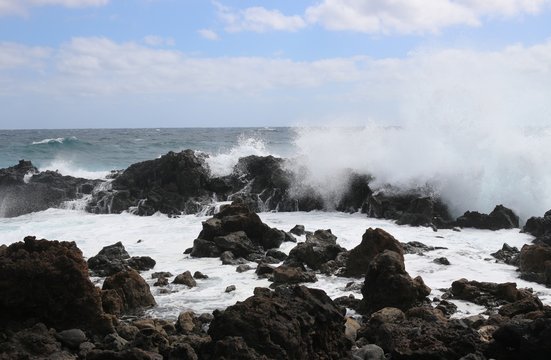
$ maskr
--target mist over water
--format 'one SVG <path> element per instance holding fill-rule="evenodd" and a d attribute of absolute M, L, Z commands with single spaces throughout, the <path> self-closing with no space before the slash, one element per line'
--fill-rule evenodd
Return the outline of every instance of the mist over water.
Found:
<path fill-rule="evenodd" d="M 375 176 L 371 186 L 376 189 L 387 184 L 392 184 L 404 190 L 428 186 L 448 204 L 453 214 L 457 216 L 469 209 L 489 213 L 497 203 L 512 208 L 524 220 L 533 215 L 540 216 L 551 207 L 551 172 L 546 164 L 551 155 L 550 141 L 551 133 L 546 129 L 533 129 L 511 126 L 496 126 L 487 122 L 467 121 L 451 122 L 410 121 L 399 127 L 380 126 L 374 123 L 359 127 L 338 127 L 298 128 L 295 142 L 299 155 L 297 159 L 299 165 L 308 169 L 304 181 L 323 191 L 335 194 L 341 193 L 347 181 L 347 171 L 351 170 L 355 172 Z"/>

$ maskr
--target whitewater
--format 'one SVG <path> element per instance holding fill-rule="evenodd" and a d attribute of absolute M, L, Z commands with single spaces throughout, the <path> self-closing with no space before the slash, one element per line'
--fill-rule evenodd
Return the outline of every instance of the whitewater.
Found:
<path fill-rule="evenodd" d="M 350 214 L 331 211 L 331 201 L 343 190 L 349 170 L 375 175 L 374 185 L 390 182 L 407 189 L 428 184 L 448 203 L 455 215 L 469 209 L 488 212 L 499 202 L 512 208 L 525 220 L 530 216 L 540 216 L 551 207 L 551 178 L 543 166 L 549 150 L 544 145 L 551 135 L 545 131 L 503 132 L 482 138 L 472 129 L 450 136 L 443 132 L 434 138 L 436 128 L 427 136 L 427 129 L 405 127 L 400 129 L 366 126 L 358 128 L 190 129 L 49 130 L 0 131 L 1 168 L 13 165 L 21 158 L 32 161 L 41 170 L 56 170 L 63 174 L 91 178 L 106 178 L 112 169 L 123 169 L 134 162 L 156 158 L 167 152 L 190 148 L 209 155 L 207 162 L 213 174 L 219 176 L 229 173 L 240 157 L 251 155 L 271 155 L 294 159 L 287 166 L 306 169 L 302 181 L 315 187 L 327 197 L 328 211 L 285 213 L 271 212 L 259 213 L 262 221 L 272 227 L 288 231 L 296 224 L 303 224 L 307 230 L 331 229 L 339 245 L 351 249 L 360 243 L 366 228 L 382 228 L 402 242 L 419 241 L 427 245 L 447 248 L 418 255 L 405 255 L 406 270 L 413 276 L 420 275 L 432 290 L 430 297 L 438 297 L 458 279 L 494 282 L 516 282 L 519 287 L 531 287 L 544 304 L 551 304 L 551 290 L 541 285 L 521 280 L 513 266 L 497 263 L 490 254 L 500 249 L 504 243 L 520 248 L 534 240 L 532 236 L 520 233 L 518 229 L 494 231 L 470 229 L 455 231 L 397 225 L 392 221 L 369 218 L 360 213 Z M 158 305 L 147 313 L 152 316 L 173 319 L 182 311 L 209 312 L 229 306 L 252 295 L 254 287 L 271 285 L 266 279 L 258 279 L 253 270 L 237 273 L 234 266 L 222 265 L 220 259 L 192 258 L 184 253 L 201 231 L 201 222 L 209 218 L 203 215 L 184 215 L 174 218 L 159 214 L 142 218 L 128 213 L 96 215 L 83 212 L 83 200 L 68 204 L 62 209 L 50 209 L 13 218 L 0 218 L 0 244 L 10 244 L 30 235 L 51 240 L 75 241 L 86 258 L 93 256 L 103 247 L 121 241 L 131 256 L 151 256 L 157 263 L 155 269 L 141 273 L 150 285 Z M 152 286 L 151 272 L 168 271 L 176 275 L 188 270 L 199 271 L 209 276 L 190 289 L 183 285 L 170 285 L 164 290 Z M 361 299 L 361 291 L 346 286 L 351 282 L 361 284 L 364 280 L 318 275 L 318 282 L 307 285 L 325 290 L 332 298 L 351 295 Z M 452 300 L 459 306 L 458 317 L 483 312 L 482 307 L 467 302 Z M 444 256 L 451 262 L 450 266 L 437 265 L 433 260 Z M 287 254 L 295 244 L 284 243 L 280 249 Z M 229 294 L 224 291 L 228 285 L 235 285 L 237 289 Z M 100 286 L 102 279 L 92 278 Z"/>

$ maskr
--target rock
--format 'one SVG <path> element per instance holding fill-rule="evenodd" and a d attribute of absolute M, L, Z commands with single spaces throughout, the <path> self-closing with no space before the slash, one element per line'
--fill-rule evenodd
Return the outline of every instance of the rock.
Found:
<path fill-rule="evenodd" d="M 400 243 L 402 247 L 404 254 L 415 254 L 422 255 L 426 252 L 427 252 L 440 249 L 448 249 L 444 247 L 436 247 L 428 246 L 420 242 L 415 241 L 411 241 L 411 242 L 404 243 Z"/>
<path fill-rule="evenodd" d="M 368 197 L 366 208 L 366 212 L 369 217 L 382 218 L 396 220 L 398 224 L 402 225 L 423 226 L 430 226 L 435 225 L 439 228 L 447 228 L 451 227 L 451 217 L 446 206 L 440 199 L 431 197 L 426 195 L 423 189 L 404 192 L 398 189 L 389 187 L 379 190 Z"/>
<path fill-rule="evenodd" d="M 190 288 L 198 286 L 195 280 L 192 276 L 190 272 L 191 271 L 185 271 L 184 273 L 177 275 L 173 281 L 174 284 L 179 284 L 188 286 Z"/>
<path fill-rule="evenodd" d="M 376 345 L 372 344 L 368 344 L 358 349 L 353 352 L 353 360 L 386 360 L 385 355 L 383 349 Z"/>
<path fill-rule="evenodd" d="M 271 249 L 267 251 L 265 255 L 268 257 L 274 258 L 279 261 L 285 261 L 288 256 L 284 253 L 280 251 L 273 249 Z"/>
<path fill-rule="evenodd" d="M 56 338 L 64 345 L 72 349 L 78 349 L 81 343 L 85 342 L 87 339 L 86 334 L 82 330 L 78 329 L 71 329 L 65 330 L 60 332 L 56 334 Z"/>
<path fill-rule="evenodd" d="M 368 197 L 372 194 L 372 192 L 368 184 L 372 180 L 372 176 L 358 174 L 351 171 L 350 173 L 345 175 L 348 180 L 343 194 L 336 205 L 336 210 L 350 213 L 354 213 L 365 209 Z"/>
<path fill-rule="evenodd" d="M 207 279 L 208 277 L 208 276 L 199 271 L 197 271 L 193 274 L 193 278 L 196 279 Z"/>
<path fill-rule="evenodd" d="M 84 192 L 102 182 L 101 180 L 91 180 L 62 175 L 55 171 L 48 171 L 40 172 L 34 167 L 30 161 L 20 160 L 18 164 L 14 166 L 0 170 L 0 203 L 2 203 L 2 217 L 14 217 L 33 212 L 42 211 L 54 207 L 59 207 L 66 201 L 78 199 L 84 195 Z"/>
<path fill-rule="evenodd" d="M 34 237 L 26 237 L 23 242 L 17 242 L 7 247 L 0 255 L 0 306 L 3 316 L 0 317 L 0 328 L 18 327 L 23 326 L 28 322 L 32 324 L 40 322 L 59 330 L 77 328 L 100 334 L 113 331 L 111 320 L 102 310 L 100 294 L 89 278 L 87 266 L 81 252 L 74 242 L 66 242 L 38 240 Z"/>
<path fill-rule="evenodd" d="M 102 307 L 104 312 L 108 314 L 119 316 L 123 314 L 124 310 L 124 304 L 123 300 L 119 295 L 116 290 L 110 289 L 108 290 L 102 290 L 101 293 Z"/>
<path fill-rule="evenodd" d="M 519 269 L 521 272 L 521 277 L 526 280 L 535 281 L 551 287 L 551 247 L 544 245 L 524 245 L 521 249 L 519 257 Z"/>
<path fill-rule="evenodd" d="M 316 282 L 317 278 L 313 272 L 308 272 L 298 267 L 293 267 L 282 265 L 273 270 L 273 279 L 274 283 L 279 284 L 294 284 L 306 282 Z"/>
<path fill-rule="evenodd" d="M 255 271 L 256 274 L 260 276 L 266 276 L 264 275 L 272 274 L 275 268 L 266 263 L 260 263 Z"/>
<path fill-rule="evenodd" d="M 347 250 L 338 245 L 324 243 L 321 245 L 309 241 L 297 244 L 289 253 L 289 255 L 285 261 L 285 265 L 300 265 L 304 264 L 314 270 L 318 270 L 327 262 L 336 259 L 339 254 Z"/>
<path fill-rule="evenodd" d="M 236 290 L 236 286 L 234 285 L 229 285 L 231 286 L 227 286 L 225 290 L 226 293 L 228 293 L 232 292 Z"/>
<path fill-rule="evenodd" d="M 112 275 L 125 269 L 126 261 L 130 256 L 126 251 L 121 241 L 105 247 L 95 256 L 91 257 L 88 261 L 88 268 L 97 276 L 101 276 L 103 277 Z"/>
<path fill-rule="evenodd" d="M 397 309 L 384 309 L 373 314 L 367 323 L 359 330 L 358 335 L 362 341 L 377 345 L 393 359 L 433 359 L 454 360 L 475 352 L 483 346 L 477 331 L 461 324 L 461 320 L 447 320 L 430 308 L 418 308 L 409 310 L 409 315 L 405 318 L 403 313 Z M 385 315 L 380 314 L 384 311 Z"/>
<path fill-rule="evenodd" d="M 168 279 L 163 276 L 160 276 L 161 277 L 157 278 L 157 281 L 152 285 L 157 287 L 160 286 L 167 286 L 169 283 Z"/>
<path fill-rule="evenodd" d="M 252 254 L 258 253 L 262 253 L 266 250 L 277 247 L 286 239 L 285 232 L 271 228 L 261 221 L 258 215 L 248 209 L 245 205 L 233 202 L 231 205 L 225 207 L 212 218 L 202 223 L 203 228 L 194 244 L 191 256 L 196 257 L 214 257 L 218 256 L 225 251 L 231 251 L 237 256 L 246 257 Z"/>
<path fill-rule="evenodd" d="M 489 215 L 479 213 L 475 211 L 468 211 L 461 217 L 457 218 L 456 223 L 459 226 L 464 227 L 493 230 L 517 228 L 519 227 L 519 218 L 513 211 L 501 205 L 497 205 Z"/>
<path fill-rule="evenodd" d="M 155 272 L 151 274 L 151 278 L 154 279 L 156 279 L 162 277 L 168 278 L 173 276 L 173 274 L 169 272 Z"/>
<path fill-rule="evenodd" d="M 446 257 L 441 257 L 433 260 L 434 263 L 446 266 L 452 265 Z"/>
<path fill-rule="evenodd" d="M 140 256 L 138 257 L 132 257 L 128 260 L 127 264 L 132 268 L 138 271 L 146 271 L 152 269 L 156 265 L 156 261 L 154 260 L 150 257 L 146 256 Z"/>
<path fill-rule="evenodd" d="M 190 311 L 181 312 L 178 317 L 176 324 L 176 329 L 183 334 L 191 334 L 200 332 L 201 328 L 201 324 L 199 320 L 194 313 Z"/>
<path fill-rule="evenodd" d="M 239 265 L 248 263 L 248 261 L 242 258 L 236 258 L 232 252 L 230 251 L 225 251 L 220 255 L 220 259 L 221 259 L 223 265 Z"/>
<path fill-rule="evenodd" d="M 377 256 L 370 263 L 362 291 L 363 299 L 358 310 L 364 314 L 369 314 L 386 307 L 395 307 L 402 310 L 406 310 L 418 304 L 423 302 L 430 293 L 431 289 L 427 287 L 420 276 L 412 279 L 405 270 L 403 256 L 399 253 L 390 250 L 386 250 Z"/>
<path fill-rule="evenodd" d="M 304 225 L 295 225 L 290 231 L 290 233 L 295 235 L 297 236 L 301 236 L 305 235 L 305 229 Z"/>
<path fill-rule="evenodd" d="M 132 313 L 141 311 L 145 307 L 157 305 L 150 291 L 149 286 L 136 270 L 131 269 L 122 271 L 105 279 L 102 289 L 105 290 L 115 290 L 118 296 L 121 298 L 123 306 L 123 313 Z"/>
<path fill-rule="evenodd" d="M 337 236 L 333 235 L 330 229 L 324 230 L 319 229 L 315 231 L 312 235 L 306 233 L 306 243 L 313 244 L 317 246 L 323 246 L 336 245 Z"/>
<path fill-rule="evenodd" d="M 215 344 L 211 358 L 224 358 L 258 359 L 263 357 L 278 359 L 346 359 L 351 344 L 344 334 L 344 319 L 339 310 L 322 290 L 308 289 L 302 285 L 288 288 L 280 288 L 273 291 L 260 288 L 255 289 L 254 295 L 246 300 L 229 307 L 224 312 L 216 311 L 208 332 Z"/>
<path fill-rule="evenodd" d="M 76 357 L 68 357 L 70 354 L 61 351 L 61 345 L 54 336 L 55 331 L 49 331 L 47 327 L 42 323 L 38 323 L 30 327 L 14 333 L 7 331 L 2 333 L 2 341 L 0 341 L 0 358 L 5 359 L 48 359 L 52 358 L 69 359 L 73 359 Z"/>
<path fill-rule="evenodd" d="M 543 309 L 543 305 L 537 296 L 526 296 L 526 297 L 517 301 L 510 303 L 504 305 L 499 308 L 499 314 L 503 316 L 510 317 L 517 316 L 515 315 L 525 314 Z"/>
<path fill-rule="evenodd" d="M 499 261 L 503 262 L 510 265 L 519 266 L 520 262 L 520 258 L 519 257 L 520 253 L 518 248 L 509 246 L 508 244 L 504 243 L 501 249 L 496 252 L 491 254 L 495 258 Z"/>
<path fill-rule="evenodd" d="M 349 277 L 361 277 L 366 275 L 371 262 L 374 258 L 385 250 L 389 250 L 393 251 L 399 255 L 403 261 L 403 252 L 401 244 L 390 234 L 379 228 L 376 229 L 368 228 L 362 237 L 361 243 L 353 249 L 349 251 L 348 258 L 342 275 Z"/>
<path fill-rule="evenodd" d="M 345 335 L 349 340 L 353 342 L 355 341 L 357 336 L 357 332 L 360 328 L 361 327 L 359 323 L 354 319 L 350 317 L 346 317 L 345 328 Z"/>
<path fill-rule="evenodd" d="M 252 269 L 248 264 L 244 264 L 237 266 L 236 271 L 236 272 L 240 273 L 245 272 Z"/>
<path fill-rule="evenodd" d="M 450 302 L 445 300 L 441 300 L 436 307 L 436 309 L 440 310 L 444 315 L 449 317 L 450 316 L 456 312 L 457 312 L 457 305 L 456 305 L 452 302 Z"/>
<path fill-rule="evenodd" d="M 547 317 L 538 319 L 533 321 L 520 319 L 511 321 L 499 327 L 493 334 L 494 341 L 490 343 L 485 354 L 488 358 L 503 359 L 547 359 L 551 353 L 551 344 L 549 341 L 549 335 L 551 332 L 551 319 Z"/>
<path fill-rule="evenodd" d="M 523 229 L 524 232 L 531 234 L 538 238 L 546 235 L 551 233 L 551 209 L 545 213 L 543 217 L 532 217 L 528 219 Z"/>

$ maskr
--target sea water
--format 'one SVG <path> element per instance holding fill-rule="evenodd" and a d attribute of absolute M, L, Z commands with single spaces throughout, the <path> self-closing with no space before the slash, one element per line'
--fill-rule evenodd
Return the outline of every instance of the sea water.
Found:
<path fill-rule="evenodd" d="M 63 174 L 91 178 L 103 178 L 113 169 L 122 169 L 135 162 L 156 158 L 169 151 L 178 151 L 189 148 L 209 154 L 208 164 L 213 174 L 222 175 L 229 173 L 240 157 L 250 155 L 274 155 L 294 159 L 294 166 L 306 167 L 309 171 L 304 179 L 323 192 L 336 194 L 341 190 L 348 167 L 360 172 L 370 167 L 380 172 L 382 178 L 396 176 L 404 166 L 396 157 L 404 138 L 399 129 L 373 130 L 366 128 L 317 128 L 313 129 L 271 128 L 185 129 L 34 130 L 0 131 L 0 167 L 12 166 L 20 159 L 31 160 L 41 170 L 57 170 Z M 63 209 L 53 209 L 12 218 L 0 218 L 0 245 L 22 240 L 27 235 L 54 240 L 75 241 L 86 258 L 93 256 L 103 247 L 121 241 L 132 256 L 150 256 L 158 262 L 153 270 L 141 273 L 152 286 L 151 272 L 168 271 L 175 275 L 188 271 L 202 271 L 209 279 L 198 280 L 198 286 L 190 289 L 183 285 L 169 285 L 164 292 L 158 287 L 151 287 L 158 305 L 148 312 L 153 316 L 174 319 L 180 311 L 191 310 L 200 313 L 224 308 L 252 295 L 256 286 L 270 286 L 267 280 L 257 278 L 253 270 L 241 273 L 236 272 L 234 266 L 222 265 L 219 259 L 202 258 L 196 259 L 184 254 L 201 231 L 201 222 L 208 218 L 200 215 L 188 215 L 172 218 L 159 214 L 148 217 L 139 217 L 126 213 L 115 215 L 98 215 L 86 213 L 74 204 Z M 456 280 L 463 278 L 471 280 L 495 282 L 516 282 L 518 287 L 531 287 L 545 304 L 551 304 L 551 289 L 519 279 L 515 267 L 498 263 L 490 256 L 505 243 L 520 248 L 534 239 L 529 235 L 520 233 L 518 229 L 495 231 L 464 229 L 460 232 L 419 227 L 399 226 L 392 221 L 369 218 L 362 214 L 350 214 L 331 211 L 290 213 L 259 213 L 261 219 L 270 226 L 287 231 L 297 224 L 303 224 L 307 230 L 331 229 L 341 246 L 350 249 L 359 244 L 365 229 L 378 227 L 387 231 L 403 242 L 414 241 L 446 248 L 417 255 L 405 255 L 406 270 L 413 276 L 420 275 L 432 290 L 431 297 L 439 296 Z M 351 295 L 361 299 L 360 291 L 347 289 L 346 284 L 353 281 L 361 284 L 364 280 L 318 275 L 318 282 L 307 285 L 325 290 L 332 298 Z M 492 190 L 492 186 L 503 186 L 502 178 L 494 180 L 487 174 L 472 186 L 479 192 L 481 183 L 492 195 L 473 202 L 473 206 L 483 204 L 486 208 L 470 208 L 474 210 L 489 211 L 495 195 L 501 193 L 503 189 Z M 548 180 L 549 176 L 544 170 L 530 171 L 530 166 L 524 166 L 526 180 L 516 184 L 518 189 L 504 200 L 526 196 L 521 190 L 533 181 L 535 191 Z M 511 157 L 512 161 L 520 158 L 537 165 L 541 160 L 535 152 L 540 140 L 533 141 L 535 148 L 517 145 Z M 538 199 L 530 197 L 524 210 L 528 215 L 542 215 L 535 210 L 551 208 L 551 202 L 543 191 Z M 467 302 L 455 301 L 459 308 L 458 316 L 479 313 L 485 309 Z M 434 164 L 424 166 L 425 182 L 430 176 L 437 183 L 452 173 L 441 172 L 442 178 L 438 179 L 438 172 L 431 171 Z M 436 265 L 433 260 L 443 256 L 449 259 L 451 266 Z M 288 253 L 295 243 L 283 243 L 281 250 Z M 456 159 L 458 167 L 468 173 L 469 166 Z M 466 199 L 476 194 L 467 192 L 469 183 L 462 185 Z M 235 285 L 237 290 L 227 293 L 223 290 L 230 285 Z M 495 165 L 492 171 L 508 169 Z M 92 278 L 101 287 L 101 278 Z M 449 202 L 454 197 L 444 195 Z M 392 175 L 393 160 L 396 174 Z M 384 165 L 385 158 L 391 163 Z M 472 180 L 467 176 L 465 182 Z"/>

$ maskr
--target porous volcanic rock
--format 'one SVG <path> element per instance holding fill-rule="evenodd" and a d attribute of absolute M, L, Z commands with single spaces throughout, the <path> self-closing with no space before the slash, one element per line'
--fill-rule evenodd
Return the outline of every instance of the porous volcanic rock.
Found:
<path fill-rule="evenodd" d="M 111 320 L 102 310 L 101 299 L 99 289 L 94 286 L 89 278 L 87 266 L 81 252 L 74 242 L 66 242 L 38 240 L 30 235 L 21 242 L 14 243 L 5 249 L 0 255 L 0 306 L 3 314 L 0 318 L 1 327 L 31 323 L 42 322 L 48 326 L 58 329 L 78 328 L 98 333 L 104 333 L 112 330 Z"/>
<path fill-rule="evenodd" d="M 133 313 L 141 311 L 146 307 L 157 305 L 150 291 L 150 288 L 146 281 L 140 276 L 138 272 L 132 269 L 128 270 L 124 270 L 106 278 L 103 284 L 102 290 L 114 290 L 121 299 L 123 306 L 122 313 Z"/>
<path fill-rule="evenodd" d="M 517 228 L 519 227 L 519 218 L 512 210 L 501 205 L 497 205 L 490 214 L 485 214 L 474 211 L 468 211 L 466 212 L 456 220 L 456 225 L 462 227 L 484 229 L 495 230 Z"/>
<path fill-rule="evenodd" d="M 256 288 L 253 296 L 222 311 L 216 311 L 208 332 L 214 345 L 210 359 L 230 358 L 301 359 L 340 359 L 347 358 L 351 343 L 345 336 L 345 318 L 324 291 L 300 286 L 277 288 L 274 292 L 264 288 Z M 249 354 L 257 357 L 246 357 L 239 354 Z"/>

